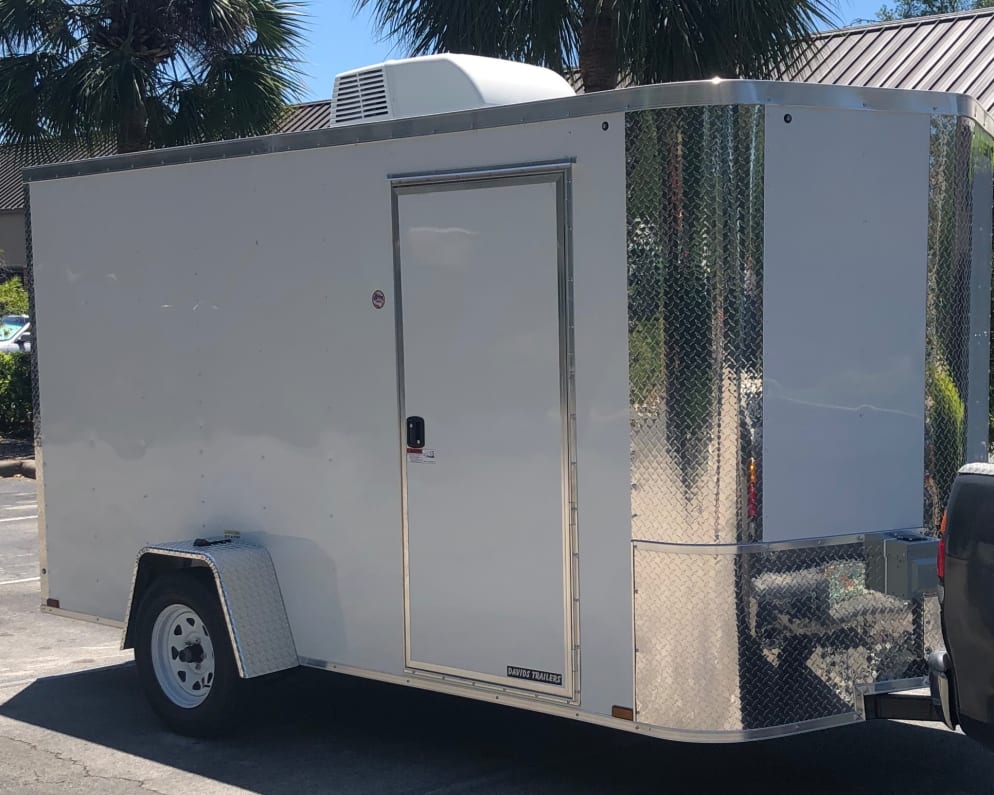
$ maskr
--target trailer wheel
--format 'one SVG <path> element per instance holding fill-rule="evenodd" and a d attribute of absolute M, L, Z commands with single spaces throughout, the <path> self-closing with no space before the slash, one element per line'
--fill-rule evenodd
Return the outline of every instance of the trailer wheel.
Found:
<path fill-rule="evenodd" d="M 225 622 L 213 583 L 195 568 L 162 575 L 153 582 L 140 603 L 137 615 L 135 658 L 140 681 L 153 710 L 168 727 L 180 734 L 203 737 L 218 734 L 228 727 L 234 717 L 243 680 L 239 677 Z"/>

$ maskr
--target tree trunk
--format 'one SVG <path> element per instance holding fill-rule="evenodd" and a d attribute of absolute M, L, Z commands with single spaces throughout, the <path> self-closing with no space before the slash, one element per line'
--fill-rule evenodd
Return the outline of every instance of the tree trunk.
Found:
<path fill-rule="evenodd" d="M 119 122 L 117 137 L 117 152 L 121 154 L 149 150 L 148 121 L 144 107 L 139 107 L 125 113 Z"/>
<path fill-rule="evenodd" d="M 579 64 L 584 93 L 614 89 L 618 82 L 618 18 L 616 0 L 584 0 L 583 13 L 579 49 Z"/>

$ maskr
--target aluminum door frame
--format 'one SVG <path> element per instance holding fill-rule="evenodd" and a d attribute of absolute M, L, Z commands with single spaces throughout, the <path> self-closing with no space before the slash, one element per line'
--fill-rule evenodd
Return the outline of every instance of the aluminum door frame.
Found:
<path fill-rule="evenodd" d="M 522 692 L 535 697 L 578 703 L 580 689 L 576 469 L 575 359 L 573 337 L 572 204 L 572 158 L 558 161 L 390 175 L 392 236 L 394 255 L 394 278 L 398 407 L 398 447 L 400 451 L 404 605 L 404 671 L 410 675 L 461 681 L 470 686 Z M 556 187 L 558 256 L 558 304 L 560 391 L 560 408 L 562 428 L 561 473 L 562 517 L 564 658 L 566 662 L 562 687 L 531 683 L 440 665 L 414 661 L 411 648 L 408 488 L 405 435 L 406 425 L 402 277 L 399 212 L 400 196 L 422 193 L 551 183 Z"/>

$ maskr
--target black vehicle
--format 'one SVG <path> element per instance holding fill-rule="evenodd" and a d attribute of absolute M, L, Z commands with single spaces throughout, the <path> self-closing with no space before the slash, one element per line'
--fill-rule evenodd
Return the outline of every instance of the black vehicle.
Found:
<path fill-rule="evenodd" d="M 942 526 L 943 534 L 938 553 L 939 595 L 942 608 L 942 627 L 946 648 L 933 653 L 930 659 L 932 699 L 944 722 L 951 727 L 960 726 L 967 735 L 994 749 L 994 465 L 977 463 L 961 467 L 952 488 Z"/>

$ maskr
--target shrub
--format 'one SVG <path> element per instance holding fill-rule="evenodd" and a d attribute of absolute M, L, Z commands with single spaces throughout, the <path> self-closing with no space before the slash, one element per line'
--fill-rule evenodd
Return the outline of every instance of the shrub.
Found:
<path fill-rule="evenodd" d="M 0 354 L 0 432 L 14 434 L 29 433 L 32 423 L 32 390 L 30 364 L 30 353 L 13 353 L 11 354 Z"/>
<path fill-rule="evenodd" d="M 14 277 L 0 283 L 0 315 L 7 314 L 28 314 L 29 310 L 28 294 L 19 278 Z"/>

